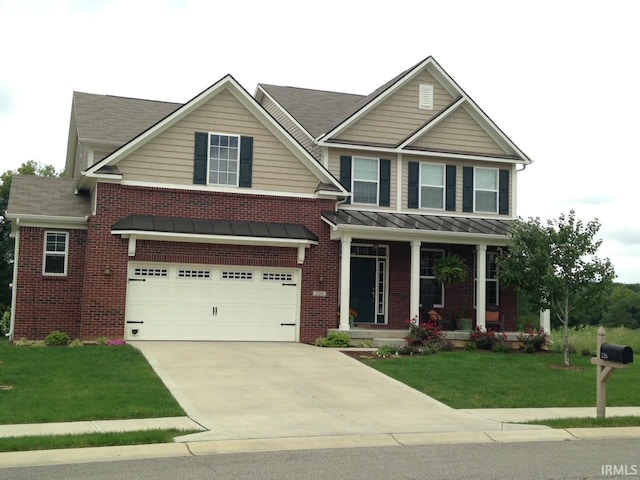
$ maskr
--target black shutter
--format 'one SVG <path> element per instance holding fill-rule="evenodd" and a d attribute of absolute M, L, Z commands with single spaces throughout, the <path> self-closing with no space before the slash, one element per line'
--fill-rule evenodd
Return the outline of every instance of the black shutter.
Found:
<path fill-rule="evenodd" d="M 240 149 L 239 182 L 239 187 L 250 188 L 252 185 L 252 164 L 253 142 L 253 138 L 242 136 L 240 139 Z"/>
<path fill-rule="evenodd" d="M 446 211 L 456 211 L 456 165 L 446 165 Z"/>
<path fill-rule="evenodd" d="M 194 176 L 193 178 L 194 184 L 207 184 L 207 163 L 208 133 L 195 132 L 194 155 Z"/>
<path fill-rule="evenodd" d="M 340 182 L 347 191 L 351 192 L 351 180 L 352 160 L 352 156 L 340 156 Z M 349 196 L 344 203 L 351 203 L 351 198 Z"/>
<path fill-rule="evenodd" d="M 408 162 L 408 208 L 419 208 L 419 162 Z"/>
<path fill-rule="evenodd" d="M 473 212 L 473 182 L 474 172 L 473 167 L 463 167 L 463 212 Z"/>
<path fill-rule="evenodd" d="M 510 182 L 509 170 L 500 170 L 499 173 L 499 214 L 505 215 L 509 215 L 509 180 Z"/>
<path fill-rule="evenodd" d="M 380 173 L 379 196 L 379 206 L 383 206 L 387 207 L 390 206 L 390 199 L 391 177 L 391 161 L 388 159 L 380 159 Z"/>

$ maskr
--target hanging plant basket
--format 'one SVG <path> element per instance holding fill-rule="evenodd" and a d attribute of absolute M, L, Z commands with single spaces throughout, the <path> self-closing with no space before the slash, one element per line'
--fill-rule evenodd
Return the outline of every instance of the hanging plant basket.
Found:
<path fill-rule="evenodd" d="M 435 277 L 438 282 L 444 285 L 465 280 L 468 274 L 468 267 L 462 258 L 458 255 L 450 254 L 442 258 L 435 266 Z"/>

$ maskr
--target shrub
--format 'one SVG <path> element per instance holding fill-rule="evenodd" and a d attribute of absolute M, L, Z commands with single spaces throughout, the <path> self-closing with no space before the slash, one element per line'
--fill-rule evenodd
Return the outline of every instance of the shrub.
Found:
<path fill-rule="evenodd" d="M 506 336 L 505 332 L 499 333 L 476 326 L 471 335 L 471 340 L 476 344 L 477 348 L 487 350 L 492 350 L 495 343 L 506 342 Z"/>
<path fill-rule="evenodd" d="M 469 342 L 465 344 L 464 349 L 466 351 L 475 351 L 477 350 L 477 346 L 475 342 Z"/>
<path fill-rule="evenodd" d="M 418 322 L 409 322 L 409 333 L 405 340 L 409 346 L 422 347 L 426 347 L 433 350 L 440 350 L 442 346 L 444 338 L 444 331 L 434 323 L 427 322 L 422 324 Z"/>
<path fill-rule="evenodd" d="M 68 345 L 70 339 L 67 333 L 57 331 L 53 331 L 46 337 L 44 341 L 46 345 L 51 346 L 61 346 Z"/>
<path fill-rule="evenodd" d="M 5 335 L 9 333 L 11 316 L 11 310 L 7 309 L 3 314 L 1 318 L 0 319 L 0 333 L 1 335 Z"/>
<path fill-rule="evenodd" d="M 83 347 L 84 345 L 84 343 L 79 339 L 74 339 L 69 343 L 69 347 Z"/>
<path fill-rule="evenodd" d="M 98 338 L 97 337 L 96 343 L 97 345 L 102 346 L 106 345 L 107 341 L 107 338 L 103 336 Z"/>
<path fill-rule="evenodd" d="M 348 334 L 341 332 L 333 332 L 326 336 L 328 337 L 323 337 L 316 340 L 315 345 L 322 347 L 331 347 L 336 348 L 349 347 L 350 345 L 351 339 Z"/>
<path fill-rule="evenodd" d="M 493 352 L 502 353 L 511 353 L 511 349 L 510 345 L 506 342 L 497 342 L 493 344 L 492 349 Z"/>
<path fill-rule="evenodd" d="M 397 354 L 398 352 L 397 348 L 394 347 L 389 345 L 384 345 L 380 347 L 379 346 L 377 353 L 379 357 L 384 358 L 388 357 L 389 356 Z"/>
<path fill-rule="evenodd" d="M 20 347 L 26 347 L 31 346 L 32 342 L 31 342 L 27 339 L 23 337 L 16 342 L 15 341 L 15 346 Z"/>
<path fill-rule="evenodd" d="M 529 345 L 531 345 L 535 351 L 540 351 L 547 347 L 549 343 L 550 339 L 550 335 L 541 328 L 532 330 L 532 332 L 520 332 L 518 336 L 518 340 L 523 344 L 526 350 Z"/>
<path fill-rule="evenodd" d="M 581 349 L 581 355 L 584 356 L 594 356 L 595 358 L 595 353 L 592 354 L 591 350 L 590 349 L 585 347 Z"/>

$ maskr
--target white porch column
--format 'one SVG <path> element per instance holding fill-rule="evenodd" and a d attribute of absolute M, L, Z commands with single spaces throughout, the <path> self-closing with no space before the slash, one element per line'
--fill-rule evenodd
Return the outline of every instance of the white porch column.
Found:
<path fill-rule="evenodd" d="M 340 319 L 339 330 L 350 330 L 349 314 L 350 304 L 350 264 L 351 242 L 351 237 L 348 235 L 344 235 L 341 240 L 341 253 L 340 276 Z"/>
<path fill-rule="evenodd" d="M 477 254 L 476 277 L 477 281 L 476 294 L 476 326 L 486 329 L 486 260 L 487 244 L 477 244 Z"/>
<path fill-rule="evenodd" d="M 550 327 L 551 323 L 550 318 L 550 311 L 549 309 L 545 309 L 540 312 L 540 326 L 548 335 L 550 332 Z"/>
<path fill-rule="evenodd" d="M 421 241 L 415 240 L 411 242 L 411 257 L 410 280 L 410 320 L 419 319 L 420 307 L 420 253 Z"/>

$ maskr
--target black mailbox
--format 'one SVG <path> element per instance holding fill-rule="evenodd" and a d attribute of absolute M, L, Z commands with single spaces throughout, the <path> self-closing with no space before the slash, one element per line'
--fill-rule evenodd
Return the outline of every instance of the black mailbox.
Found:
<path fill-rule="evenodd" d="M 608 344 L 606 343 L 601 345 L 600 355 L 600 359 L 624 364 L 633 363 L 633 351 L 631 347 L 622 345 L 612 344 Z"/>

